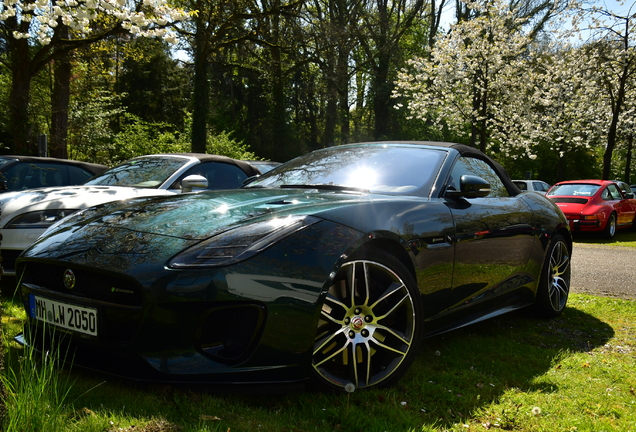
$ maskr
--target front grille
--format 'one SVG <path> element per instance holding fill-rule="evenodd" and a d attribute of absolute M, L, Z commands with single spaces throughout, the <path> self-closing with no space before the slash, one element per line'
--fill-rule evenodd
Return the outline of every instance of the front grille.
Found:
<path fill-rule="evenodd" d="M 31 284 L 49 290 L 79 297 L 127 306 L 141 307 L 142 301 L 142 290 L 140 285 L 133 279 L 102 272 L 75 267 L 28 262 L 21 280 L 26 284 Z M 75 285 L 71 290 L 64 285 L 64 275 L 67 270 L 71 270 L 75 276 Z"/>

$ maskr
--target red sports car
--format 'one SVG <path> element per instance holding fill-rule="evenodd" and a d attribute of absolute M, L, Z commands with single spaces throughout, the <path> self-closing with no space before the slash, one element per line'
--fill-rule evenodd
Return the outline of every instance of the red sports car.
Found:
<path fill-rule="evenodd" d="M 545 195 L 554 202 L 562 210 L 569 222 L 573 232 L 602 232 L 605 238 L 612 238 L 615 234 L 617 229 L 636 226 L 636 200 L 633 193 L 622 191 L 618 182 L 606 180 L 576 180 L 556 183 Z"/>

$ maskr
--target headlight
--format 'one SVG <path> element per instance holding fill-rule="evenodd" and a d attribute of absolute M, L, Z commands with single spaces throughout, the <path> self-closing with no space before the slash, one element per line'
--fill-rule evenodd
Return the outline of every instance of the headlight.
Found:
<path fill-rule="evenodd" d="M 284 218 L 277 218 L 234 228 L 203 241 L 179 254 L 170 260 L 169 267 L 181 269 L 185 268 L 212 267 L 232 264 L 246 259 L 258 253 L 291 234 L 320 221 L 320 219 L 310 216 L 291 216 Z"/>
<path fill-rule="evenodd" d="M 10 221 L 5 228 L 10 229 L 41 229 L 46 228 L 78 210 L 74 209 L 51 209 L 47 210 L 37 211 L 21 214 Z"/>

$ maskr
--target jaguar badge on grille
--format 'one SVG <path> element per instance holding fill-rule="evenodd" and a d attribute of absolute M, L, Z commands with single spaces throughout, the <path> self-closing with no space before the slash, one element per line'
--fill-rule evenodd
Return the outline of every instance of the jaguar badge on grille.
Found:
<path fill-rule="evenodd" d="M 72 270 L 68 269 L 66 269 L 64 273 L 63 279 L 64 285 L 67 289 L 71 289 L 75 288 L 76 278 Z"/>

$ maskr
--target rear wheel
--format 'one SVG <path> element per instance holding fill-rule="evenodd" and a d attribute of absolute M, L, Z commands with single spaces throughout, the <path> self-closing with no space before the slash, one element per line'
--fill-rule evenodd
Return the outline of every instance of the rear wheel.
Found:
<path fill-rule="evenodd" d="M 384 251 L 372 250 L 350 259 L 338 271 L 324 301 L 318 323 L 312 360 L 315 381 L 323 388 L 343 388 L 350 391 L 356 388 L 369 388 L 389 385 L 397 381 L 406 371 L 412 362 L 421 338 L 420 294 L 412 275 L 400 261 Z"/>
<path fill-rule="evenodd" d="M 536 300 L 536 307 L 538 312 L 545 317 L 555 317 L 562 313 L 566 305 L 570 290 L 571 270 L 571 248 L 562 235 L 556 234 L 553 238 L 548 248 L 541 275 Z"/>
<path fill-rule="evenodd" d="M 616 214 L 612 213 L 609 218 L 607 222 L 606 226 L 603 232 L 603 236 L 608 239 L 612 239 L 615 235 L 616 231 Z"/>

